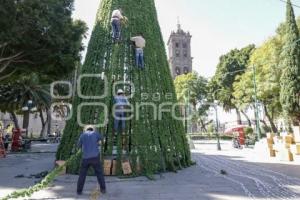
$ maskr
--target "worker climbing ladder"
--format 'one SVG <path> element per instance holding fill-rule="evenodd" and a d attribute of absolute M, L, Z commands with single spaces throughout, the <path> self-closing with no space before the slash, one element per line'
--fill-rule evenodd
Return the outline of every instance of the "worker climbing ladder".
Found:
<path fill-rule="evenodd" d="M 6 153 L 4 143 L 2 137 L 2 135 L 0 135 L 0 158 L 5 158 L 6 157 Z"/>

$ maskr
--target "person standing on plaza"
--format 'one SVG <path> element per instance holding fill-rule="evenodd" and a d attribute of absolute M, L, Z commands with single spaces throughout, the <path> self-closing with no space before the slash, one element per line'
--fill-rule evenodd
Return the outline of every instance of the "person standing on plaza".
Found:
<path fill-rule="evenodd" d="M 79 177 L 77 185 L 77 194 L 81 196 L 83 189 L 88 170 L 90 166 L 93 167 L 95 173 L 99 184 L 101 193 L 106 193 L 106 188 L 104 176 L 103 171 L 103 167 L 100 160 L 99 146 L 100 142 L 102 139 L 102 135 L 95 130 L 97 129 L 93 126 L 90 125 L 86 126 L 78 141 L 78 147 L 82 149 L 83 156 L 80 171 Z"/>

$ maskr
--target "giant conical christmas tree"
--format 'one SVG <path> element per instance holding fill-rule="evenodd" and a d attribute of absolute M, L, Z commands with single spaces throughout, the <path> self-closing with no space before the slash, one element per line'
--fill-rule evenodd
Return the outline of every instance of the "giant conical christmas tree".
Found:
<path fill-rule="evenodd" d="M 122 83 L 129 82 L 133 83 L 134 87 L 118 85 L 117 88 L 124 88 L 127 95 L 133 95 L 129 100 L 134 108 L 132 114 L 134 118 L 126 122 L 126 135 L 129 142 L 126 157 L 130 162 L 134 174 L 152 174 L 161 171 L 175 171 L 191 164 L 189 147 L 186 138 L 182 121 L 173 118 L 171 112 L 165 111 L 160 115 L 154 112 L 154 106 L 172 110 L 172 106 L 168 102 L 173 104 L 177 102 L 173 83 L 169 69 L 164 44 L 160 30 L 154 0 L 102 0 L 96 19 L 96 23 L 90 40 L 85 62 L 80 71 L 79 75 L 90 74 L 97 75 L 92 78 L 81 78 L 80 88 L 82 95 L 76 95 L 73 102 L 73 116 L 67 123 L 57 155 L 57 159 L 68 160 L 76 150 L 76 143 L 82 129 L 78 123 L 78 119 L 86 124 L 95 124 L 104 120 L 104 109 L 100 106 L 89 106 L 85 103 L 104 104 L 108 106 L 108 125 L 99 129 L 105 137 L 105 142 L 102 146 L 102 158 L 114 158 L 114 147 L 117 147 L 117 173 L 121 175 L 121 164 L 123 156 L 120 133 L 115 139 L 112 134 L 113 124 L 112 108 L 114 83 Z M 122 41 L 118 44 L 112 43 L 111 32 L 111 14 L 113 10 L 121 7 L 128 20 L 127 25 L 122 27 Z M 145 70 L 140 70 L 135 67 L 134 56 L 134 47 L 128 39 L 142 32 L 147 42 L 144 52 L 145 56 Z M 80 156 L 76 157 L 67 168 L 70 173 L 74 173 L 78 171 Z M 98 96 L 104 93 L 105 88 L 109 93 L 103 98 L 95 98 L 89 99 L 81 96 Z M 107 85 L 102 82 L 100 74 L 104 74 L 107 79 Z M 80 111 L 78 106 L 82 105 L 85 104 Z M 178 108 L 175 115 L 180 116 Z M 143 106 L 140 104 L 149 104 Z"/>

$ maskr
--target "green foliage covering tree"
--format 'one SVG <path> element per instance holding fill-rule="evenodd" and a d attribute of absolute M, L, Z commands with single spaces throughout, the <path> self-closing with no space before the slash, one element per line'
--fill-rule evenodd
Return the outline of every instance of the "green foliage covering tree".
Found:
<path fill-rule="evenodd" d="M 83 124 L 95 124 L 105 119 L 103 108 L 87 106 L 78 113 L 78 105 L 84 102 L 95 103 L 102 103 L 108 106 L 108 125 L 99 129 L 104 135 L 105 141 L 102 147 L 102 158 L 114 156 L 113 146 L 117 146 L 117 174 L 122 175 L 121 163 L 124 158 L 120 133 L 115 140 L 112 134 L 113 124 L 112 108 L 113 90 L 114 83 L 118 81 L 122 83 L 130 81 L 134 84 L 135 90 L 131 87 L 124 87 L 120 84 L 117 88 L 124 88 L 126 95 L 135 94 L 129 100 L 132 105 L 143 103 L 152 103 L 157 106 L 167 102 L 172 103 L 163 109 L 172 109 L 172 104 L 177 103 L 175 89 L 168 65 L 167 58 L 157 16 L 154 0 L 102 0 L 96 19 L 96 23 L 90 40 L 86 57 L 84 64 L 80 70 L 79 74 L 96 74 L 97 77 L 83 79 L 80 88 L 84 95 L 96 96 L 103 94 L 104 89 L 108 91 L 108 95 L 101 99 L 83 99 L 76 95 L 73 102 L 73 116 L 67 123 L 56 157 L 63 160 L 69 159 L 76 150 L 76 144 L 83 127 L 79 126 L 77 116 L 81 117 Z M 143 106 L 133 112 L 133 119 L 126 122 L 126 137 L 130 140 L 126 157 L 130 162 L 135 175 L 143 174 L 150 175 L 156 172 L 169 170 L 175 171 L 191 164 L 190 153 L 182 121 L 174 119 L 170 112 L 163 112 L 161 120 L 155 118 L 152 106 Z M 111 30 L 111 14 L 113 10 L 121 7 L 128 19 L 128 24 L 122 28 L 122 41 L 117 44 L 112 43 Z M 144 50 L 145 58 L 145 70 L 141 70 L 134 66 L 134 47 L 128 39 L 142 32 L 148 44 Z M 80 157 L 76 156 L 68 166 L 68 173 L 78 173 Z M 108 78 L 106 86 L 101 79 L 102 72 Z M 180 116 L 179 109 L 176 109 L 177 116 Z M 139 110 L 139 115 L 135 112 Z"/>
<path fill-rule="evenodd" d="M 73 6 L 73 0 L 51 0 L 47 1 L 33 0 L 20 1 L 4 0 L 0 0 L 0 24 L 1 28 L 0 33 L 0 80 L 10 81 L 17 79 L 21 76 L 30 72 L 34 72 L 43 75 L 47 75 L 52 80 L 57 80 L 62 78 L 74 70 L 76 62 L 80 60 L 80 52 L 83 48 L 82 43 L 82 39 L 87 28 L 84 22 L 80 21 L 73 21 L 71 17 Z"/>
<path fill-rule="evenodd" d="M 290 0 L 288 0 L 287 3 L 286 19 L 285 30 L 283 39 L 284 47 L 280 57 L 281 59 L 280 65 L 282 68 L 282 75 L 280 79 L 281 90 L 280 93 L 280 100 L 285 118 L 287 121 L 290 117 L 299 122 L 300 120 L 300 59 L 300 43 L 297 41 L 300 39 L 299 34 L 299 29 L 298 29 L 293 9 L 292 5 Z"/>

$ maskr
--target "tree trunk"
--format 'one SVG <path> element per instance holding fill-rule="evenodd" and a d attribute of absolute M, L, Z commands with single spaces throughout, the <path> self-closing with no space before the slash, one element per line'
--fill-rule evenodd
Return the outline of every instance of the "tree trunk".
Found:
<path fill-rule="evenodd" d="M 246 113 L 242 110 L 240 112 L 242 113 L 247 120 L 249 126 L 252 127 L 252 124 L 250 119 Z"/>
<path fill-rule="evenodd" d="M 15 113 L 13 111 L 12 113 L 11 111 L 10 116 L 14 124 L 14 127 L 18 129 L 19 127 L 18 119 Z"/>
<path fill-rule="evenodd" d="M 47 129 L 47 135 L 50 135 L 51 133 L 51 125 L 52 121 L 51 114 L 50 110 L 47 110 L 47 120 L 48 124 Z"/>
<path fill-rule="evenodd" d="M 200 120 L 201 130 L 203 130 L 205 132 L 207 132 L 206 126 L 203 120 L 200 118 L 199 122 Z"/>
<path fill-rule="evenodd" d="M 266 122 L 265 120 L 261 120 L 259 121 L 265 125 L 263 126 L 269 127 Z"/>
<path fill-rule="evenodd" d="M 264 105 L 264 110 L 267 118 L 270 123 L 271 127 L 273 133 L 277 133 L 278 131 L 278 130 L 273 120 L 268 111 L 267 107 Z"/>
<path fill-rule="evenodd" d="M 40 138 L 42 138 L 46 135 L 44 135 L 46 127 L 47 121 L 48 120 L 45 121 L 42 110 L 40 110 L 39 113 L 42 125 L 42 129 L 40 133 Z"/>
<path fill-rule="evenodd" d="M 237 119 L 237 123 L 238 125 L 242 125 L 241 114 L 240 112 L 236 107 L 235 111 L 236 109 Z"/>
<path fill-rule="evenodd" d="M 26 137 L 28 137 L 28 132 L 29 122 L 30 118 L 29 120 L 30 116 L 30 112 L 28 111 L 26 111 L 23 116 L 23 129 L 26 129 Z"/>

